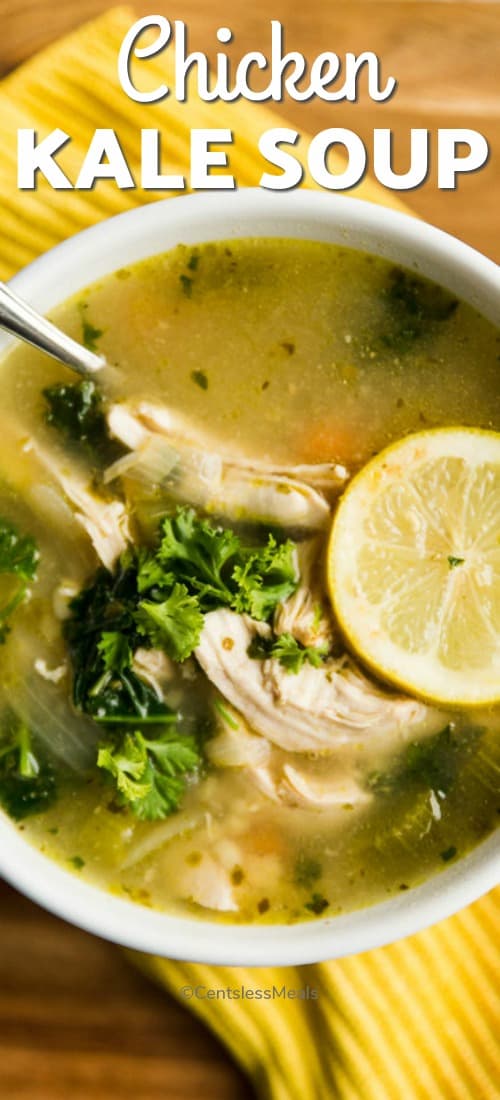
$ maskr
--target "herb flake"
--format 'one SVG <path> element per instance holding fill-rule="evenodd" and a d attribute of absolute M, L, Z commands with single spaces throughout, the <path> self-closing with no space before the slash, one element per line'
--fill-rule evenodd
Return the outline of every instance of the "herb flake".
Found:
<path fill-rule="evenodd" d="M 209 384 L 207 375 L 204 371 L 199 369 L 196 369 L 191 372 L 191 378 L 194 383 L 201 389 L 205 391 L 207 390 Z"/>

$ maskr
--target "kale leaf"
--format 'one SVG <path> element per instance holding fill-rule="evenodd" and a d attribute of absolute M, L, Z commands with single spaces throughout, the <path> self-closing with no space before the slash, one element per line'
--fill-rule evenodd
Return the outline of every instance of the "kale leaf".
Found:
<path fill-rule="evenodd" d="M 306 661 L 315 667 L 320 667 L 328 654 L 328 645 L 315 647 L 303 645 L 289 633 L 284 633 L 270 638 L 255 637 L 248 650 L 249 656 L 258 659 L 277 658 L 289 674 L 297 674 L 301 669 Z"/>
<path fill-rule="evenodd" d="M 25 597 L 29 582 L 35 579 L 39 557 L 36 541 L 29 535 L 21 535 L 15 526 L 4 517 L 0 517 L 0 575 L 10 576 L 17 579 L 16 589 L 14 593 L 0 610 L 0 644 L 5 642 L 9 629 L 8 620 L 12 614 Z"/>
<path fill-rule="evenodd" d="M 382 344 L 397 352 L 405 352 L 415 340 L 420 339 L 428 329 L 448 319 L 455 312 L 459 301 L 447 291 L 429 281 L 395 266 L 390 270 L 388 282 L 382 291 L 382 295 L 386 311 L 381 337 Z"/>
<path fill-rule="evenodd" d="M 86 379 L 73 383 L 58 383 L 43 389 L 43 395 L 47 404 L 46 421 L 79 451 L 87 460 L 100 467 L 110 464 L 124 452 L 122 446 L 109 435 L 105 414 L 103 395 L 94 381 Z"/>
<path fill-rule="evenodd" d="M 139 730 L 118 737 L 115 742 L 101 745 L 98 755 L 97 765 L 108 772 L 115 782 L 119 804 L 130 808 L 137 817 L 144 820 L 159 820 L 176 810 L 186 789 L 188 778 L 194 775 L 200 767 L 201 759 L 195 738 L 181 736 L 174 731 L 164 731 L 156 738 L 146 738 Z"/>
<path fill-rule="evenodd" d="M 11 714 L 4 717 L 0 737 L 0 802 L 4 809 L 14 820 L 19 821 L 31 815 L 44 811 L 53 803 L 57 794 L 55 774 L 50 764 L 39 750 L 35 750 L 33 736 L 26 724 Z"/>
<path fill-rule="evenodd" d="M 133 653 L 143 642 L 135 619 L 138 599 L 137 586 L 137 565 L 132 554 L 123 555 L 114 573 L 103 568 L 99 569 L 92 583 L 81 591 L 70 604 L 70 616 L 63 627 L 73 666 L 73 700 L 77 708 L 92 716 L 100 723 L 169 722 L 175 720 L 171 709 L 158 699 L 157 693 L 132 670 Z"/>
<path fill-rule="evenodd" d="M 392 767 L 384 772 L 374 772 L 367 778 L 370 789 L 382 795 L 389 795 L 407 790 L 408 788 L 423 787 L 447 793 L 455 783 L 459 768 L 466 756 L 475 751 L 482 730 L 478 727 L 471 727 L 464 731 L 455 731 L 453 724 L 448 724 L 437 734 L 421 741 L 411 742 L 401 753 Z"/>

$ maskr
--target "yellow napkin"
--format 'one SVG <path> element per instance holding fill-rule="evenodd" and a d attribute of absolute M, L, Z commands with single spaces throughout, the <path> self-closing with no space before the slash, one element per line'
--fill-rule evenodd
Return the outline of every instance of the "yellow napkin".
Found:
<path fill-rule="evenodd" d="M 243 969 L 199 966 L 134 955 L 134 961 L 203 1019 L 248 1074 L 262 1100 L 500 1100 L 500 1061 L 497 1035 L 500 1022 L 500 959 L 496 942 L 499 928 L 500 894 L 499 889 L 455 917 L 398 944 L 349 959 L 298 968 Z M 158 196 L 140 191 L 119 191 L 112 182 L 101 183 L 91 192 L 53 191 L 42 181 L 37 192 L 17 192 L 15 131 L 22 126 L 35 127 L 41 137 L 58 126 L 74 137 L 60 163 L 74 179 L 95 127 L 114 126 L 133 172 L 139 166 L 139 131 L 144 126 L 162 129 L 170 171 L 188 171 L 190 126 L 229 126 L 236 136 L 231 165 L 240 186 L 256 185 L 262 170 L 256 144 L 263 130 L 280 123 L 268 109 L 243 102 L 229 105 L 167 102 L 145 108 L 128 100 L 117 84 L 116 60 L 120 42 L 135 17 L 129 9 L 115 9 L 52 47 L 0 83 L 0 278 L 6 278 L 43 251 L 87 225 Z M 206 990 L 241 990 L 316 990 L 318 999 L 241 999 L 204 996 Z M 368 181 L 355 190 L 359 197 L 403 208 L 396 198 Z M 164 59 L 148 62 L 151 79 L 165 80 Z M 185 987 L 199 990 L 189 1000 Z"/>

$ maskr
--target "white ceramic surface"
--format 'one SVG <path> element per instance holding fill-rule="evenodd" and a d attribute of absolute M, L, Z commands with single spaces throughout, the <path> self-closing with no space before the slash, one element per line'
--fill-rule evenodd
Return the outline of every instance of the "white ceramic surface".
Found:
<path fill-rule="evenodd" d="M 396 212 L 357 200 L 308 191 L 280 194 L 245 189 L 234 193 L 211 193 L 167 200 L 137 209 L 97 225 L 56 247 L 17 275 L 10 284 L 37 309 L 46 312 L 93 281 L 121 267 L 166 250 L 179 243 L 194 244 L 212 240 L 258 236 L 300 238 L 335 242 L 382 255 L 437 281 L 472 304 L 493 321 L 500 322 L 500 271 L 493 263 L 459 241 L 426 224 Z M 155 912 L 101 891 L 53 863 L 29 845 L 4 814 L 0 814 L 0 874 L 34 900 L 65 919 L 120 944 L 169 957 L 227 965 L 282 965 L 301 964 L 359 952 L 396 940 L 444 918 L 476 899 L 500 881 L 500 855 L 497 837 L 491 836 L 466 858 L 447 868 L 423 885 L 377 905 L 355 913 L 287 926 L 229 926 L 205 920 L 180 919 Z M 0 355 L 9 342 L 0 336 Z"/>

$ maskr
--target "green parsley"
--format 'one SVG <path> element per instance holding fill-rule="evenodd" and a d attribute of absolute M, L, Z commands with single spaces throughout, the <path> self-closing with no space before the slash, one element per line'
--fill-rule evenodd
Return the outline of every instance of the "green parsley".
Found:
<path fill-rule="evenodd" d="M 173 659 L 180 662 L 186 659 L 198 644 L 203 626 L 203 616 L 200 610 L 197 596 L 189 595 L 187 587 L 183 584 L 175 583 L 168 597 L 161 602 L 151 601 L 141 601 L 135 617 L 139 631 L 146 635 L 152 645 L 162 649 Z"/>
<path fill-rule="evenodd" d="M 206 391 L 208 388 L 208 378 L 205 372 L 201 370 L 197 369 L 191 372 L 191 378 L 194 383 L 199 386 L 202 390 Z"/>
<path fill-rule="evenodd" d="M 305 908 L 319 916 L 329 907 L 330 902 L 319 893 L 313 893 L 310 901 L 305 904 Z"/>
<path fill-rule="evenodd" d="M 70 857 L 69 861 L 73 867 L 77 870 L 82 870 L 85 865 L 85 861 L 80 855 L 74 855 L 76 856 Z"/>
<path fill-rule="evenodd" d="M 296 884 L 309 890 L 321 877 L 322 873 L 322 866 L 320 862 L 308 856 L 304 853 L 300 853 L 296 860 L 294 874 L 294 880 Z"/>
<path fill-rule="evenodd" d="M 0 517 L 0 575 L 9 576 L 15 580 L 15 591 L 0 610 L 0 644 L 4 642 L 10 629 L 8 621 L 13 613 L 25 598 L 29 583 L 35 579 L 39 557 L 39 553 L 34 538 L 29 535 L 22 535 L 14 525 L 4 517 Z"/>
<path fill-rule="evenodd" d="M 88 308 L 88 303 L 80 303 L 79 308 L 81 318 L 82 332 L 82 340 L 85 347 L 90 351 L 94 353 L 98 351 L 97 343 L 105 332 L 95 327 L 88 319 L 86 312 Z"/>
<path fill-rule="evenodd" d="M 115 784 L 119 804 L 127 807 L 141 820 L 160 820 L 177 809 L 185 791 L 188 779 L 199 769 L 201 762 L 200 754 L 194 739 L 169 730 L 163 732 L 156 738 L 146 738 L 139 730 L 116 737 L 114 742 L 102 744 L 99 749 L 97 762 L 98 766 L 108 772 Z"/>
<path fill-rule="evenodd" d="M 70 604 L 70 616 L 64 627 L 74 670 L 73 695 L 75 706 L 103 724 L 173 721 L 172 712 L 158 698 L 153 688 L 138 675 L 133 666 L 133 655 L 139 647 L 159 647 L 177 662 L 184 661 L 199 644 L 204 614 L 219 607 L 228 607 L 264 620 L 270 618 L 277 604 L 293 592 L 298 582 L 294 558 L 294 543 L 278 544 L 271 534 L 265 547 L 246 547 L 235 533 L 199 518 L 193 509 L 181 508 L 162 522 L 159 542 L 155 550 L 126 551 L 113 573 L 101 568 L 92 581 Z M 296 663 L 304 659 L 301 652 L 283 654 L 285 660 Z"/>
<path fill-rule="evenodd" d="M 270 638 L 255 637 L 250 646 L 248 652 L 249 656 L 259 659 L 277 658 L 288 673 L 297 674 L 302 668 L 306 661 L 315 667 L 321 667 L 328 653 L 328 645 L 323 645 L 316 647 L 304 646 L 289 633 L 284 633 Z"/>
<path fill-rule="evenodd" d="M 17 821 L 46 810 L 56 798 L 56 783 L 55 774 L 51 766 L 40 751 L 35 748 L 33 735 L 26 724 L 13 715 L 4 715 L 0 737 L 0 803 L 9 815 Z"/>
<path fill-rule="evenodd" d="M 267 545 L 254 549 L 243 546 L 239 537 L 235 533 L 197 517 L 193 509 L 180 507 L 175 516 L 164 519 L 160 544 L 156 556 L 168 573 L 186 585 L 189 592 L 198 598 L 203 613 L 224 605 L 242 613 L 247 613 L 257 620 L 269 620 L 277 605 L 295 591 L 298 581 L 294 558 L 294 544 L 289 540 L 279 545 L 273 535 L 269 534 Z"/>

